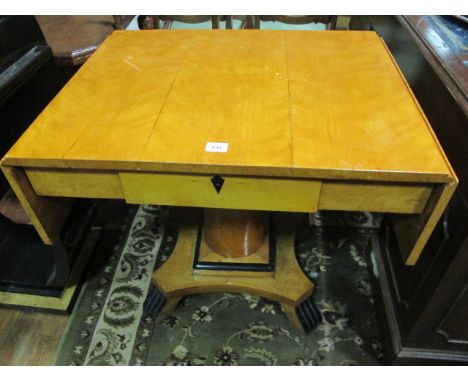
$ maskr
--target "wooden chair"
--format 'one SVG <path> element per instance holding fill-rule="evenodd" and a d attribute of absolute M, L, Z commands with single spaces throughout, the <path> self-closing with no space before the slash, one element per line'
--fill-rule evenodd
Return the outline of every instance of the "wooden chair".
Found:
<path fill-rule="evenodd" d="M 117 30 L 125 30 L 132 20 L 134 16 L 132 15 L 114 15 L 112 16 L 114 19 L 114 28 Z"/>
<path fill-rule="evenodd" d="M 262 20 L 265 22 L 270 21 L 277 22 L 294 25 L 299 25 L 317 23 L 322 23 L 326 25 L 328 30 L 335 30 L 336 28 L 337 16 L 321 15 L 301 15 L 297 16 L 291 15 L 269 15 L 267 16 L 247 16 L 251 18 L 248 25 L 256 29 L 260 29 Z"/>
<path fill-rule="evenodd" d="M 140 29 L 170 29 L 172 22 L 179 22 L 189 24 L 197 24 L 205 22 L 211 21 L 212 29 L 220 29 L 220 21 L 226 21 L 226 29 L 232 29 L 232 16 L 204 15 L 159 15 L 157 16 L 139 16 L 138 22 Z"/>
<path fill-rule="evenodd" d="M 146 15 L 139 15 L 137 19 L 138 26 L 140 30 L 155 29 L 156 29 L 154 25 L 153 18 L 152 16 Z"/>
<path fill-rule="evenodd" d="M 171 22 L 179 22 L 189 24 L 197 24 L 209 21 L 211 21 L 212 29 L 219 29 L 220 16 L 198 15 L 172 15 L 170 16 L 153 16 L 153 21 L 156 29 L 160 29 L 158 27 L 161 21 L 164 22 L 164 21 L 169 22 L 169 30 Z"/>

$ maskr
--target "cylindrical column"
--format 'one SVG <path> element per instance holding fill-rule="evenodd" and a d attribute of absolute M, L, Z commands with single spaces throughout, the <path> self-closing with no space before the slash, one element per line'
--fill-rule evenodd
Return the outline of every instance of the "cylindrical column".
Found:
<path fill-rule="evenodd" d="M 265 239 L 267 231 L 266 223 L 267 219 L 267 213 L 260 211 L 214 209 L 206 208 L 204 211 L 204 239 L 207 245 L 215 252 L 223 256 L 232 258 L 246 256 L 256 252 L 262 245 Z"/>

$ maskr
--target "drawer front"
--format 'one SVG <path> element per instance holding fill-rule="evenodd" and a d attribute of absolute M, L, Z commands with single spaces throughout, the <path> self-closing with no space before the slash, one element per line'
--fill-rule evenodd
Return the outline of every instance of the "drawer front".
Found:
<path fill-rule="evenodd" d="M 222 177 L 223 183 L 217 192 L 211 176 L 197 175 L 158 174 L 129 173 L 125 172 L 120 174 L 123 193 L 127 202 L 132 203 L 171 205 L 180 206 L 259 210 L 301 212 L 316 212 L 322 183 L 318 181 L 280 179 L 262 178 L 234 177 L 230 176 Z"/>

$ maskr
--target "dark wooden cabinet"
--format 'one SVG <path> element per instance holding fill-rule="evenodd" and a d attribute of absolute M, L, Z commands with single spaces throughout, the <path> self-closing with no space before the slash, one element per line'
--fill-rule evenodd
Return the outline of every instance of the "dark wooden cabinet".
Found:
<path fill-rule="evenodd" d="M 57 65 L 67 67 L 76 67 L 75 70 L 85 62 L 114 30 L 127 28 L 129 24 L 132 20 L 133 16 L 88 15 L 42 15 L 35 17 L 41 29 L 47 43 L 51 47 Z M 70 68 L 69 73 L 76 72 Z"/>
<path fill-rule="evenodd" d="M 43 302 L 48 297 L 59 299 L 67 282 L 71 270 L 78 262 L 78 253 L 81 237 L 85 234 L 92 209 L 86 205 L 80 207 L 83 214 L 71 216 L 68 224 L 61 234 L 64 248 L 57 248 L 43 244 L 32 225 L 19 223 L 26 223 L 26 216 L 11 190 L 2 172 L 0 170 L 0 293 L 0 303 L 24 305 L 32 304 L 25 299 L 15 298 L 21 294 L 42 296 L 33 305 L 49 308 L 49 301 Z M 68 77 L 63 75 L 55 63 L 52 51 L 46 42 L 38 24 L 33 16 L 0 16 L 0 159 L 4 155 L 64 85 Z M 78 216 L 84 216 L 80 221 Z"/>
<path fill-rule="evenodd" d="M 352 18 L 350 29 L 375 30 L 384 40 L 393 55 L 433 128 L 460 181 L 459 186 L 441 220 L 438 224 L 417 264 L 413 267 L 404 266 L 395 241 L 390 223 L 384 224 L 379 236 L 374 238 L 374 254 L 379 273 L 377 280 L 380 292 L 380 309 L 387 340 L 387 361 L 395 364 L 454 363 L 468 363 L 468 147 L 467 90 L 466 83 L 468 67 L 458 64 L 466 60 L 468 52 L 452 49 L 449 44 L 442 44 L 444 36 L 436 35 L 443 30 L 440 23 L 453 21 L 419 16 L 365 16 Z M 439 39 L 439 48 L 444 49 L 443 55 L 429 38 Z"/>

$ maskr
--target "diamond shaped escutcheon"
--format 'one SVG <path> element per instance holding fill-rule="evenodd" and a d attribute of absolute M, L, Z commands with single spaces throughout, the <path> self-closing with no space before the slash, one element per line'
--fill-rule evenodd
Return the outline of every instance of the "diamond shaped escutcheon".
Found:
<path fill-rule="evenodd" d="M 217 193 L 219 194 L 221 190 L 224 183 L 224 179 L 220 176 L 218 175 L 211 177 L 211 181 Z"/>

